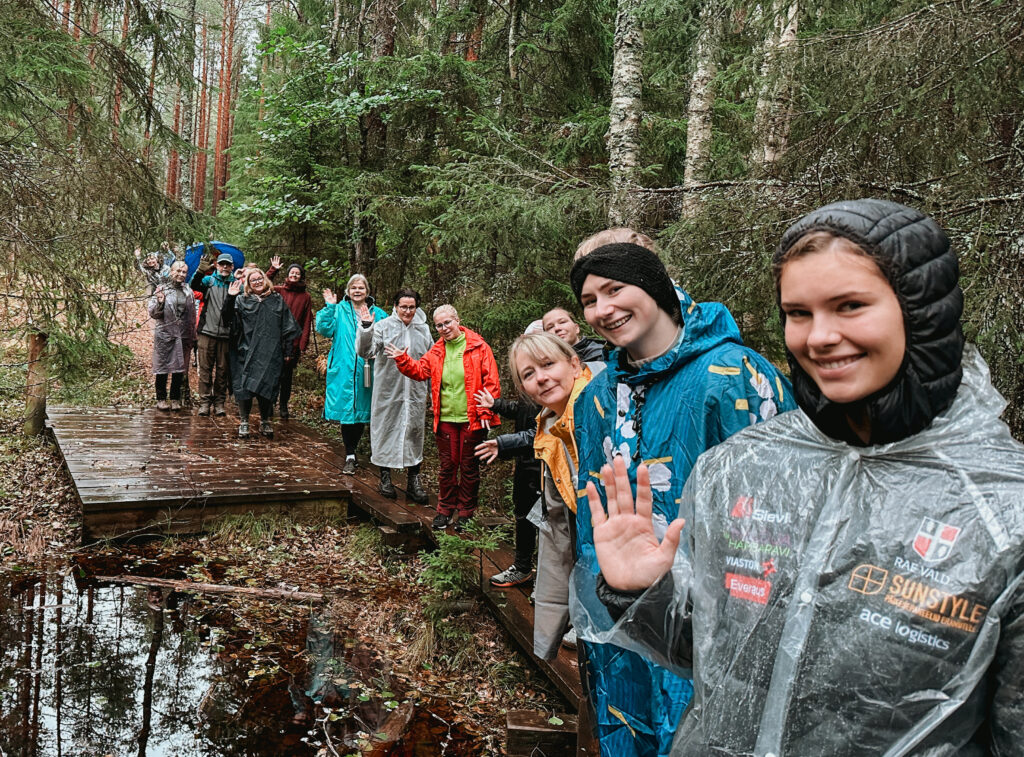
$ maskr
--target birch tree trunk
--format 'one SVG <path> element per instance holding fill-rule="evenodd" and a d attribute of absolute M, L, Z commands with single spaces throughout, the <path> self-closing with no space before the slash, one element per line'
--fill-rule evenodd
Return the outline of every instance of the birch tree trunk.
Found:
<path fill-rule="evenodd" d="M 722 7 L 716 2 L 707 2 L 700 8 L 699 29 L 694 49 L 694 69 L 691 82 L 687 113 L 687 139 L 683 186 L 686 191 L 683 198 L 682 214 L 686 217 L 694 217 L 700 208 L 700 196 L 691 189 L 706 180 L 712 134 L 714 94 L 712 83 L 717 71 L 717 57 L 722 25 Z"/>
<path fill-rule="evenodd" d="M 643 33 L 636 15 L 640 0 L 619 0 L 614 39 L 614 57 L 611 87 L 611 102 L 608 138 L 609 166 L 611 177 L 612 196 L 609 208 L 609 222 L 611 226 L 626 226 L 635 224 L 639 219 L 639 200 L 637 192 L 636 175 L 639 159 L 639 134 L 642 111 L 641 93 L 642 80 Z"/>
<path fill-rule="evenodd" d="M 787 147 L 791 117 L 793 82 L 795 63 L 794 49 L 798 27 L 799 0 L 777 0 L 773 5 L 772 25 L 766 41 L 761 73 L 762 82 L 755 110 L 754 123 L 754 142 L 750 158 L 751 166 L 766 173 L 782 157 Z"/>

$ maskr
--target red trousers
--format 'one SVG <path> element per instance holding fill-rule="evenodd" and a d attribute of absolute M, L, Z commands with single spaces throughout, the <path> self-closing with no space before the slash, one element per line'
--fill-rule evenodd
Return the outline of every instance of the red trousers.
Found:
<path fill-rule="evenodd" d="M 474 455 L 474 448 L 486 438 L 487 432 L 484 428 L 471 432 L 469 423 L 455 423 L 441 421 L 438 426 L 436 437 L 440 465 L 439 474 L 438 513 L 448 516 L 457 511 L 461 519 L 470 518 L 477 507 L 480 482 L 479 460 Z"/>

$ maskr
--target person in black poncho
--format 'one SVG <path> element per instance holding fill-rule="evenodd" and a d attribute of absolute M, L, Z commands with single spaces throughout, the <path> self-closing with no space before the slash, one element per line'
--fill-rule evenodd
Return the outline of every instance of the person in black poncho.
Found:
<path fill-rule="evenodd" d="M 302 331 L 292 315 L 284 300 L 258 268 L 247 269 L 243 281 L 233 281 L 228 290 L 229 301 L 224 307 L 225 321 L 232 313 L 233 325 L 231 372 L 233 392 L 239 408 L 240 423 L 238 433 L 241 438 L 249 437 L 249 420 L 254 396 L 258 402 L 260 413 L 260 433 L 269 438 L 273 438 L 272 416 L 274 403 L 277 397 L 284 360 L 284 350 Z"/>

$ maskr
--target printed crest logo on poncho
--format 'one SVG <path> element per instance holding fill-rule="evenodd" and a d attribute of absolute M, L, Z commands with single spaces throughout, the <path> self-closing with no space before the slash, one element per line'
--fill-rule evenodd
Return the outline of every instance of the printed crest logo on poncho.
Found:
<path fill-rule="evenodd" d="M 937 563 L 946 559 L 952 551 L 961 530 L 960 528 L 933 519 L 925 516 L 913 540 L 913 549 L 925 562 Z"/>

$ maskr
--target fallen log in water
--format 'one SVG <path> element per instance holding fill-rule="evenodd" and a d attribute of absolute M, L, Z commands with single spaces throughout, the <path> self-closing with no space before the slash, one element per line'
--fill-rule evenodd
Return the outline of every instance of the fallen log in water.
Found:
<path fill-rule="evenodd" d="M 94 580 L 103 583 L 125 584 L 170 589 L 176 591 L 191 591 L 212 594 L 234 594 L 266 599 L 282 599 L 302 601 L 324 602 L 324 594 L 268 588 L 244 587 L 177 580 L 124 575 L 118 576 L 94 576 Z"/>

